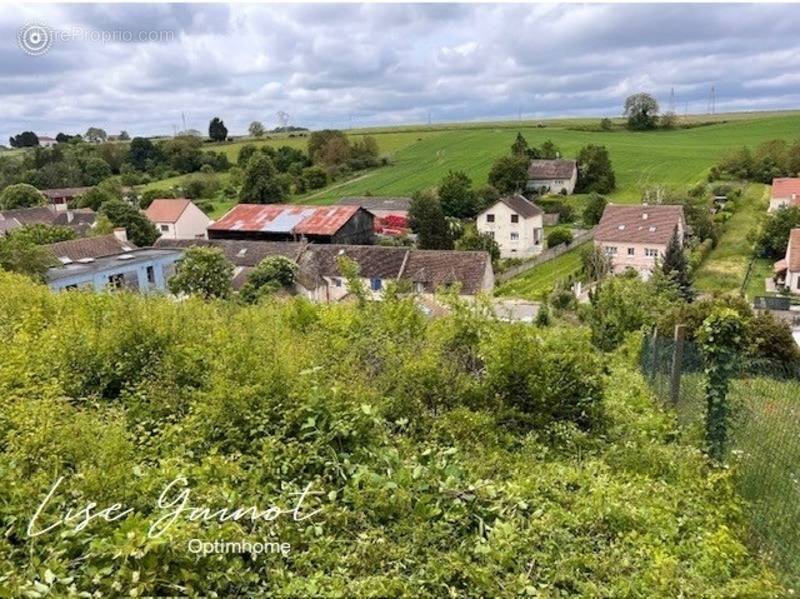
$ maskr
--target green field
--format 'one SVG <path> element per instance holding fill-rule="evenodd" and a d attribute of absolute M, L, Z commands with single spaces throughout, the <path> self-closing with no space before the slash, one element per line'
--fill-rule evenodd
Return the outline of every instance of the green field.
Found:
<path fill-rule="evenodd" d="M 752 254 L 752 243 L 747 236 L 757 228 L 766 211 L 768 204 L 768 186 L 750 183 L 736 203 L 735 213 L 726 224 L 717 246 L 713 249 L 700 266 L 695 276 L 695 286 L 699 291 L 708 293 L 740 290 L 744 284 Z M 748 285 L 748 292 L 764 294 L 764 271 L 751 275 Z"/>
<path fill-rule="evenodd" d="M 477 186 L 484 184 L 493 160 L 507 152 L 517 132 L 523 133 L 530 144 L 537 145 L 549 138 L 560 147 L 565 156 L 574 156 L 582 146 L 590 143 L 607 145 L 616 172 L 618 190 L 610 195 L 613 202 L 639 202 L 643 188 L 648 185 L 686 186 L 703 179 L 708 170 L 725 151 L 745 145 L 754 146 L 767 139 L 780 138 L 791 140 L 800 136 L 800 113 L 778 115 L 743 117 L 723 123 L 671 131 L 635 132 L 620 130 L 609 132 L 575 130 L 565 120 L 540 128 L 530 123 L 494 125 L 486 124 L 427 131 L 423 129 L 396 133 L 389 139 L 376 134 L 382 152 L 391 155 L 392 165 L 373 170 L 352 182 L 329 189 L 329 202 L 343 196 L 370 193 L 377 195 L 409 195 L 418 190 L 436 185 L 449 169 L 464 170 Z"/>
<path fill-rule="evenodd" d="M 502 284 L 495 290 L 495 294 L 501 296 L 510 296 L 537 301 L 550 292 L 555 283 L 579 272 L 581 268 L 581 250 L 588 241 L 557 257 L 540 265 Z"/>

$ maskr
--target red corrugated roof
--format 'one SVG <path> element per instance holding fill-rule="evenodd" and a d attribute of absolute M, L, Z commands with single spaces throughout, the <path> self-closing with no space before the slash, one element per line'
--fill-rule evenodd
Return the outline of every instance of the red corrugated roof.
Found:
<path fill-rule="evenodd" d="M 800 196 L 800 178 L 774 178 L 772 184 L 772 191 L 771 196 L 773 199 L 786 198 L 791 198 L 794 193 L 798 199 Z"/>
<path fill-rule="evenodd" d="M 356 206 L 318 206 L 274 204 L 238 204 L 209 228 L 214 230 L 261 231 L 314 235 L 334 235 L 360 208 Z"/>
<path fill-rule="evenodd" d="M 149 220 L 155 223 L 176 223 L 191 202 L 189 199 L 181 198 L 179 199 L 155 199 L 146 210 L 145 214 Z"/>

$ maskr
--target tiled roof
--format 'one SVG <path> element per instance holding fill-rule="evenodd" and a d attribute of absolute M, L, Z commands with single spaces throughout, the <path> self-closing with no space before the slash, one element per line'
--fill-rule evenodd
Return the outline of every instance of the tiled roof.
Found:
<path fill-rule="evenodd" d="M 43 206 L 44 207 L 23 208 L 8 210 L 0 212 L 0 231 L 9 231 L 16 228 L 28 225 L 39 224 L 67 226 L 75 230 L 82 235 L 86 233 L 96 221 L 96 213 L 90 209 L 80 209 L 64 211 L 55 210 L 53 206 Z"/>
<path fill-rule="evenodd" d="M 576 171 L 576 161 L 572 160 L 560 160 L 533 160 L 528 168 L 528 180 L 534 180 L 570 179 Z"/>
<path fill-rule="evenodd" d="M 14 219 L 22 225 L 39 224 L 52 224 L 57 217 L 58 213 L 50 206 L 38 206 L 40 207 L 20 208 L 7 210 L 0 212 L 0 220 L 10 220 Z"/>
<path fill-rule="evenodd" d="M 75 197 L 83 194 L 89 191 L 92 187 L 77 187 L 73 188 L 57 188 L 40 190 L 44 195 L 51 199 L 65 197 Z"/>
<path fill-rule="evenodd" d="M 270 256 L 281 255 L 297 261 L 306 245 L 298 242 L 280 242 L 233 240 L 205 240 L 199 239 L 179 240 L 159 238 L 154 245 L 159 248 L 165 248 L 184 249 L 190 247 L 216 247 L 222 249 L 227 259 L 237 267 L 254 267 L 265 258 Z"/>
<path fill-rule="evenodd" d="M 119 240 L 114 234 L 58 242 L 47 246 L 53 255 L 62 262 L 73 261 L 89 258 L 96 258 L 128 252 L 137 248 L 133 243 Z"/>
<path fill-rule="evenodd" d="M 346 197 L 341 199 L 336 203 L 339 205 L 359 206 L 369 211 L 388 212 L 408 212 L 412 201 L 411 197 L 385 197 L 360 196 L 356 197 Z"/>
<path fill-rule="evenodd" d="M 503 203 L 515 212 L 519 214 L 524 218 L 528 218 L 544 214 L 541 208 L 540 208 L 528 200 L 523 196 L 519 194 L 504 196 L 498 199 L 498 201 Z M 483 211 L 484 212 L 491 210 L 491 207 Z"/>
<path fill-rule="evenodd" d="M 361 207 L 355 206 L 311 206 L 287 204 L 238 204 L 211 226 L 209 230 L 268 232 L 304 235 L 335 235 Z"/>
<path fill-rule="evenodd" d="M 800 271 L 800 228 L 791 230 L 787 251 L 787 256 L 786 258 L 789 271 L 795 272 Z"/>
<path fill-rule="evenodd" d="M 800 178 L 775 178 L 772 183 L 771 198 L 776 199 L 787 198 L 791 199 L 793 194 L 798 198 L 800 198 Z"/>
<path fill-rule="evenodd" d="M 596 241 L 614 242 L 668 244 L 675 228 L 679 223 L 683 223 L 683 207 L 679 205 L 621 205 L 609 204 L 605 209 L 594 236 Z"/>
<path fill-rule="evenodd" d="M 176 223 L 192 201 L 183 197 L 178 199 L 155 199 L 145 211 L 145 214 L 150 221 L 156 223 Z"/>
<path fill-rule="evenodd" d="M 489 254 L 485 252 L 459 251 L 411 250 L 401 278 L 416 283 L 423 283 L 426 292 L 432 292 L 441 286 L 446 286 L 461 282 L 461 293 L 472 295 L 480 292 L 487 266 L 490 262 Z"/>
<path fill-rule="evenodd" d="M 301 264 L 303 270 L 313 276 L 342 276 L 337 263 L 340 257 L 346 257 L 359 264 L 359 273 L 362 278 L 396 279 L 400 274 L 408 249 L 400 247 L 368 246 L 350 245 L 309 245 L 303 256 Z"/>

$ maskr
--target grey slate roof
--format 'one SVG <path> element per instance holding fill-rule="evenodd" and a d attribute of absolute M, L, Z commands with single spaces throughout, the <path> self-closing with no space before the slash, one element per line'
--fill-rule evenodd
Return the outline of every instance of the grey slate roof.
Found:
<path fill-rule="evenodd" d="M 336 204 L 343 205 L 354 205 L 359 206 L 369 211 L 379 211 L 390 212 L 394 211 L 403 212 L 408 212 L 411 206 L 412 198 L 408 197 L 386 197 L 364 196 L 354 196 L 340 199 Z"/>
<path fill-rule="evenodd" d="M 528 176 L 529 180 L 570 179 L 576 170 L 576 161 L 572 160 L 566 160 L 556 159 L 554 160 L 533 160 L 529 166 L 528 171 Z"/>

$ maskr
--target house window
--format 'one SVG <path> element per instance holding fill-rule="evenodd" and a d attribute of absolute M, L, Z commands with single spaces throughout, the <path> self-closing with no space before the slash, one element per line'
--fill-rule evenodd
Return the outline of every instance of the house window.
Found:
<path fill-rule="evenodd" d="M 370 279 L 370 286 L 372 291 L 380 291 L 382 287 L 382 279 L 375 277 L 374 277 Z"/>
<path fill-rule="evenodd" d="M 495 221 L 495 215 L 493 214 L 487 214 L 486 217 L 486 222 L 489 223 L 494 223 Z"/>
<path fill-rule="evenodd" d="M 634 256 L 635 254 L 635 248 L 631 247 L 627 248 L 627 255 L 630 256 Z"/>
<path fill-rule="evenodd" d="M 541 229 L 535 228 L 533 231 L 534 240 L 534 244 L 538 245 L 539 244 L 541 243 Z"/>
<path fill-rule="evenodd" d="M 487 231 L 486 233 L 487 233 L 493 240 L 495 236 L 494 231 Z"/>
<path fill-rule="evenodd" d="M 511 217 L 511 223 L 518 223 L 519 221 L 519 216 L 516 214 L 512 214 Z"/>
<path fill-rule="evenodd" d="M 605 246 L 604 248 L 606 255 L 611 256 L 613 256 L 617 254 L 617 247 L 613 246 Z"/>
<path fill-rule="evenodd" d="M 109 286 L 113 288 L 121 288 L 124 282 L 124 274 L 115 274 L 109 276 L 108 279 Z"/>
<path fill-rule="evenodd" d="M 651 248 L 645 248 L 645 256 L 650 257 L 657 257 L 659 253 L 657 249 Z"/>
<path fill-rule="evenodd" d="M 510 236 L 511 241 L 518 241 L 519 239 L 519 234 L 516 232 L 512 232 L 511 231 Z"/>
<path fill-rule="evenodd" d="M 155 284 L 155 280 L 154 267 L 152 266 L 147 266 L 146 270 L 146 274 L 147 282 L 150 284 Z"/>
<path fill-rule="evenodd" d="M 160 224 L 160 230 L 163 232 L 168 232 L 169 230 L 169 225 L 162 224 L 161 226 Z"/>
<path fill-rule="evenodd" d="M 419 293 L 423 293 L 424 291 L 424 283 L 419 281 L 414 283 L 414 288 L 415 292 Z"/>
<path fill-rule="evenodd" d="M 335 287 L 341 287 L 342 285 L 342 279 L 337 277 L 333 279 L 333 283 Z"/>

